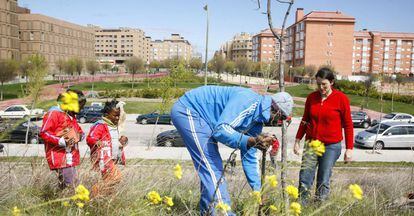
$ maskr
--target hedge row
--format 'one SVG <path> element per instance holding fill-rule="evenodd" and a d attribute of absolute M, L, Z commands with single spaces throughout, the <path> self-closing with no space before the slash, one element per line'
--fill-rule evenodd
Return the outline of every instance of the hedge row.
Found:
<path fill-rule="evenodd" d="M 123 90 L 108 90 L 101 92 L 99 92 L 100 97 L 109 98 L 131 97 L 150 98 L 161 98 L 163 94 L 164 93 L 162 89 L 156 88 L 142 88 L 144 89 Z M 188 89 L 176 88 L 171 88 L 169 93 L 170 93 L 173 98 L 177 98 L 183 95 L 187 90 Z"/>
<path fill-rule="evenodd" d="M 344 80 L 338 80 L 340 81 L 336 81 L 335 86 L 337 89 L 347 94 L 351 94 L 361 96 L 365 96 L 365 86 L 363 83 Z M 394 97 L 394 101 L 406 103 L 410 104 L 414 103 L 414 96 L 408 95 L 399 95 L 395 94 L 393 95 L 390 93 L 383 93 L 383 99 L 386 100 L 392 100 L 392 97 Z M 380 92 L 377 91 L 376 88 L 372 87 L 369 89 L 369 93 L 368 96 L 372 98 L 380 98 L 381 96 Z"/>

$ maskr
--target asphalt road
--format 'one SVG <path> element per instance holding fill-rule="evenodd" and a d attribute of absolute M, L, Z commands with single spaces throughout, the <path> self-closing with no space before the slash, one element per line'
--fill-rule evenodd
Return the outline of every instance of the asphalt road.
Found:
<path fill-rule="evenodd" d="M 191 159 L 186 149 L 187 148 L 167 147 L 155 147 L 155 137 L 161 132 L 175 128 L 171 125 L 142 125 L 135 122 L 136 115 L 132 114 L 128 114 L 125 129 L 125 134 L 129 139 L 129 144 L 126 150 L 126 154 L 127 158 L 160 159 L 176 159 L 187 160 Z M 395 162 L 403 161 L 414 162 L 414 152 L 406 149 L 400 150 L 383 150 L 374 154 L 371 149 L 361 149 L 355 148 L 354 153 L 354 161 L 372 161 Z M 44 156 L 44 149 L 43 145 L 30 145 L 7 143 L 3 153 L 0 153 L 0 156 Z M 287 131 L 288 139 L 288 160 L 295 161 L 300 161 L 301 157 L 294 155 L 292 149 L 296 132 L 299 125 L 299 118 L 294 118 Z M 219 144 L 220 151 L 223 159 L 226 159 L 233 150 L 221 144 Z M 281 138 L 281 131 L 280 127 L 265 127 L 263 131 L 276 134 L 277 137 Z M 89 155 L 89 149 L 84 140 L 80 144 L 81 155 L 88 157 Z M 81 126 L 85 132 L 88 132 L 92 124 L 81 124 Z M 355 128 L 355 134 L 364 129 Z M 41 121 L 35 123 L 40 125 Z M 341 155 L 340 162 L 343 159 Z M 150 148 L 147 147 L 151 144 Z M 278 156 L 280 159 L 280 154 Z"/>

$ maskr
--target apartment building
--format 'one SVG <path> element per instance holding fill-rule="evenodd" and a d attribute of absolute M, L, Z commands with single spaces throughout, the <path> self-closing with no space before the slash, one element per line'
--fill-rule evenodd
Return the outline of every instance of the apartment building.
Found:
<path fill-rule="evenodd" d="M 143 59 L 147 64 L 149 61 L 149 48 L 150 38 L 145 36 L 144 31 L 140 29 L 130 28 L 102 28 L 98 26 L 88 25 L 89 28 L 93 29 L 95 36 L 95 55 L 99 60 L 104 61 L 112 62 L 116 64 L 122 64 L 126 60 L 134 56 Z"/>
<path fill-rule="evenodd" d="M 20 49 L 21 58 L 24 59 L 33 54 L 40 54 L 44 56 L 48 63 L 50 71 L 55 71 L 55 63 L 59 60 L 67 60 L 73 57 L 78 57 L 84 60 L 92 59 L 94 56 L 94 37 L 93 32 L 89 28 L 57 19 L 39 14 L 33 14 L 27 13 L 29 10 L 22 10 L 22 13 L 18 14 L 19 25 Z"/>
<path fill-rule="evenodd" d="M 304 14 L 303 8 L 297 8 L 295 23 L 288 27 L 286 35 L 288 40 L 286 50 L 286 54 L 285 58 L 287 63 L 293 66 L 298 66 L 313 65 L 317 66 L 326 65 L 332 65 L 340 75 L 352 75 L 352 69 L 353 40 L 355 18 L 344 14 L 338 11 L 333 12 L 325 11 L 313 11 L 305 15 Z"/>
<path fill-rule="evenodd" d="M 363 30 L 354 32 L 353 56 L 352 63 L 352 69 L 355 74 L 376 73 L 383 73 L 387 74 L 398 73 L 409 75 L 414 75 L 414 33 L 402 33 L 384 32 Z"/>
<path fill-rule="evenodd" d="M 11 59 L 18 60 L 20 59 L 19 46 L 19 31 L 17 11 L 18 9 L 17 0 L 0 0 L 0 59 Z"/>
<path fill-rule="evenodd" d="M 178 34 L 171 34 L 171 37 L 163 40 L 157 40 L 151 41 L 150 50 L 150 60 L 162 61 L 166 59 L 179 58 L 186 60 L 184 61 L 189 61 L 192 57 L 192 53 L 193 51 L 190 42 L 183 37 Z"/>
<path fill-rule="evenodd" d="M 280 44 L 279 42 L 274 36 L 270 29 L 265 29 L 260 32 L 252 37 L 252 59 L 254 62 L 269 63 L 273 62 L 278 60 L 280 55 Z M 280 35 L 281 31 L 281 29 L 274 29 L 276 33 Z"/>

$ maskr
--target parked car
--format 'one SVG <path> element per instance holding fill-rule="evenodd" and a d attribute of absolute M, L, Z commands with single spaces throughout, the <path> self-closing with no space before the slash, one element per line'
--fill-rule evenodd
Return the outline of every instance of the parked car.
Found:
<path fill-rule="evenodd" d="M 31 117 L 32 118 L 37 118 L 35 119 L 41 118 L 44 114 L 44 110 L 42 109 L 35 109 L 31 110 L 25 105 L 14 105 L 6 108 L 4 111 L 0 111 L 0 117 L 3 119 L 11 118 L 15 119 Z"/>
<path fill-rule="evenodd" d="M 373 148 L 377 149 L 390 148 L 410 148 L 414 146 L 414 123 L 387 122 L 384 123 L 378 124 L 366 130 L 359 132 L 355 137 L 355 145 L 357 146 Z"/>
<path fill-rule="evenodd" d="M 409 114 L 403 113 L 391 113 L 382 117 L 381 122 L 381 123 L 390 122 L 397 122 L 401 123 L 408 122 L 406 123 L 413 122 L 414 122 L 414 116 Z M 372 125 L 375 125 L 379 123 L 380 121 L 376 119 L 372 121 Z"/>
<path fill-rule="evenodd" d="M 152 113 L 140 115 L 138 115 L 136 119 L 137 123 L 143 124 L 155 124 L 157 122 L 159 125 L 160 124 L 173 124 L 171 118 L 170 114 L 161 114 L 157 112 L 152 112 Z M 157 119 L 158 117 L 158 123 L 157 120 Z"/>
<path fill-rule="evenodd" d="M 28 123 L 27 121 L 5 120 L 7 121 L 3 121 L 0 125 L 0 141 L 3 142 L 24 143 L 25 143 L 26 134 L 27 126 L 28 128 Z M 44 142 L 41 140 L 39 136 L 39 132 L 40 128 L 36 125 L 30 122 L 28 138 L 28 142 L 31 144 L 36 144 Z"/>
<path fill-rule="evenodd" d="M 3 153 L 4 145 L 0 143 L 0 153 Z"/>
<path fill-rule="evenodd" d="M 175 130 L 170 130 L 162 132 L 163 133 L 158 134 L 156 139 L 157 141 L 156 145 L 158 146 L 173 147 L 184 147 L 185 145 L 183 140 L 178 131 L 174 129 Z"/>
<path fill-rule="evenodd" d="M 352 120 L 354 127 L 362 127 L 366 129 L 367 128 L 371 125 L 371 120 L 367 113 L 362 111 L 352 111 L 351 114 Z"/>
<path fill-rule="evenodd" d="M 99 106 L 86 106 L 76 115 L 78 123 L 92 123 L 102 118 L 103 113 L 102 112 L 103 107 Z"/>

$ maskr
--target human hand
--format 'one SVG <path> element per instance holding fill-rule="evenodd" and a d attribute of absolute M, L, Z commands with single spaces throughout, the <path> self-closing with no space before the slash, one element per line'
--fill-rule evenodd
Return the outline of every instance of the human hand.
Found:
<path fill-rule="evenodd" d="M 350 163 L 352 160 L 353 150 L 351 149 L 346 149 L 344 156 L 344 159 L 345 163 Z"/>
<path fill-rule="evenodd" d="M 123 147 L 124 146 L 127 145 L 128 141 L 128 138 L 125 136 L 121 136 L 119 139 L 119 141 Z"/>
<path fill-rule="evenodd" d="M 271 146 L 272 146 L 274 140 L 275 140 L 274 136 L 267 134 L 260 134 L 259 136 L 255 137 L 253 142 L 251 144 L 250 142 L 250 147 L 253 147 L 263 151 L 265 151 Z"/>
<path fill-rule="evenodd" d="M 294 150 L 294 154 L 299 155 L 300 153 L 300 140 L 296 140 L 294 145 L 293 152 Z"/>

